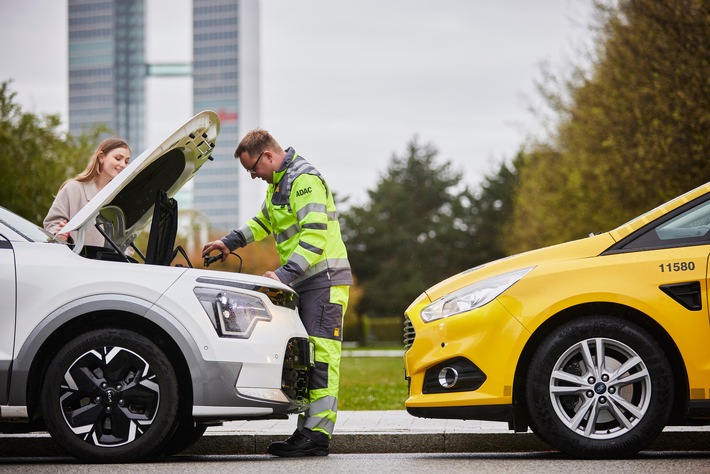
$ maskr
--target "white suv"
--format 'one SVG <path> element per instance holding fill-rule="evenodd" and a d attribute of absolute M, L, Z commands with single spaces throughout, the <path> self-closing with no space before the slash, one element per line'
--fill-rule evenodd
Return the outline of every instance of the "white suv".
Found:
<path fill-rule="evenodd" d="M 219 118 L 210 111 L 196 115 L 161 144 L 148 150 L 133 161 L 63 228 L 79 234 L 72 245 L 57 241 L 41 228 L 0 207 L 0 432 L 18 432 L 47 429 L 57 443 L 79 459 L 94 462 L 128 462 L 152 455 L 177 453 L 199 439 L 209 425 L 233 419 L 280 418 L 305 410 L 305 394 L 312 361 L 312 348 L 297 311 L 297 294 L 287 286 L 263 277 L 194 268 L 181 248 L 174 248 L 178 207 L 172 197 L 211 156 L 219 131 Z M 84 231 L 94 224 L 105 235 L 109 247 L 83 246 Z M 134 238 L 152 220 L 146 252 L 133 245 Z M 183 265 L 171 263 L 181 251 Z"/>

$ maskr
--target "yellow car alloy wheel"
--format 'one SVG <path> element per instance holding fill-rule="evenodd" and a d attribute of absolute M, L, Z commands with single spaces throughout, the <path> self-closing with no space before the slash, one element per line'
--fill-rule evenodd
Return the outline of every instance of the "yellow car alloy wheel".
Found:
<path fill-rule="evenodd" d="M 589 316 L 566 324 L 547 337 L 539 347 L 531 361 L 527 381 L 527 403 L 533 430 L 547 442 L 559 450 L 582 457 L 622 457 L 642 449 L 661 432 L 669 417 L 673 398 L 673 376 L 669 363 L 650 334 L 639 326 L 610 316 Z"/>

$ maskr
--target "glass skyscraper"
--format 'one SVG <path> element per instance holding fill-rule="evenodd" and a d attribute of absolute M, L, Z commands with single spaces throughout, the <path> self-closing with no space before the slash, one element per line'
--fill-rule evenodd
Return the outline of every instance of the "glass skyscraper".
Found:
<path fill-rule="evenodd" d="M 106 124 L 112 133 L 125 139 L 138 154 L 144 149 L 145 113 L 145 9 L 144 0 L 68 0 L 68 19 L 69 131 L 75 135 L 92 129 L 99 124 Z"/>
<path fill-rule="evenodd" d="M 214 155 L 214 162 L 207 165 L 195 176 L 193 192 L 194 209 L 205 215 L 215 229 L 228 230 L 240 224 L 240 181 L 238 173 L 243 169 L 235 161 L 233 154 L 241 135 L 258 123 L 259 86 L 258 49 L 258 0 L 193 0 L 193 108 L 195 112 L 209 109 L 217 112 L 221 120 L 221 129 Z M 241 179 L 249 178 L 246 174 Z"/>

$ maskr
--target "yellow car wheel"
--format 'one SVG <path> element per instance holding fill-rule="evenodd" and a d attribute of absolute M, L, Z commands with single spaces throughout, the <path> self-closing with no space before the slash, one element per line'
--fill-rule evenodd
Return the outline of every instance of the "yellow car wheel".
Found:
<path fill-rule="evenodd" d="M 544 340 L 531 360 L 526 389 L 527 406 L 533 430 L 544 440 L 557 449 L 572 455 L 585 458 L 622 457 L 636 453 L 649 444 L 663 429 L 669 416 L 673 399 L 673 375 L 667 358 L 658 344 L 647 331 L 627 321 L 611 317 L 595 316 L 575 320 L 557 329 Z"/>

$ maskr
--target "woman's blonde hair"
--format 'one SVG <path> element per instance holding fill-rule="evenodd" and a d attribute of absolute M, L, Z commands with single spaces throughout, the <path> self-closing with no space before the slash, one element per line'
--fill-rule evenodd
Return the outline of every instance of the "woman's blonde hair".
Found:
<path fill-rule="evenodd" d="M 78 174 L 74 179 L 80 182 L 89 182 L 95 180 L 101 172 L 101 165 L 98 157 L 102 154 L 106 155 L 111 151 L 118 148 L 126 148 L 130 150 L 128 143 L 123 139 L 115 137 L 109 137 L 101 142 L 91 157 L 85 170 Z"/>

